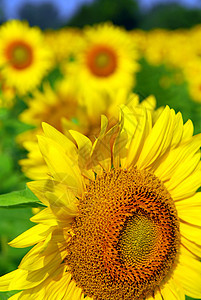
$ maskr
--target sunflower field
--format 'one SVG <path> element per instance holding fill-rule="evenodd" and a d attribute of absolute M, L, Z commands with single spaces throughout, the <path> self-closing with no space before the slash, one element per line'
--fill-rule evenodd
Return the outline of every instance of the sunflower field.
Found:
<path fill-rule="evenodd" d="M 10 20 L 0 25 L 0 276 L 0 300 L 31 300 L 180 300 L 201 299 L 201 164 L 200 160 L 201 134 L 201 25 L 196 25 L 191 28 L 172 30 L 158 28 L 147 31 L 140 29 L 127 30 L 108 21 L 82 27 L 65 27 L 55 30 L 43 30 L 24 21 Z"/>

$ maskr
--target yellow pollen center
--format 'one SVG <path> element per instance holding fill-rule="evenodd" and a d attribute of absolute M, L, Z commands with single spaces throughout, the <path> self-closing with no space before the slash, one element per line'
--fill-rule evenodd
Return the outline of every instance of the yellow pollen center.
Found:
<path fill-rule="evenodd" d="M 119 241 L 120 250 L 125 260 L 129 263 L 141 264 L 142 266 L 146 262 L 150 255 L 152 255 L 155 245 L 157 242 L 157 228 L 155 224 L 146 216 L 138 214 L 132 217 L 127 223 L 124 228 L 122 233 L 120 243 Z"/>
<path fill-rule="evenodd" d="M 28 57 L 28 54 L 27 49 L 26 49 L 22 47 L 16 47 L 13 52 L 13 60 L 19 63 L 26 61 Z"/>
<path fill-rule="evenodd" d="M 33 53 L 31 47 L 23 41 L 14 41 L 7 47 L 6 51 L 6 55 L 11 65 L 14 69 L 18 69 L 20 70 L 28 67 L 32 64 L 33 58 Z"/>
<path fill-rule="evenodd" d="M 92 74 L 99 77 L 107 77 L 113 74 L 115 71 L 117 67 L 117 58 L 116 54 L 113 49 L 109 48 L 108 46 L 100 45 L 96 45 L 89 50 L 87 54 L 86 61 L 88 67 Z"/>
<path fill-rule="evenodd" d="M 100 53 L 96 58 L 96 62 L 97 66 L 101 68 L 101 67 L 105 67 L 107 66 L 109 62 L 109 58 L 107 54 L 105 53 Z"/>
<path fill-rule="evenodd" d="M 67 243 L 67 256 L 65 260 L 70 269 L 73 278 L 86 295 L 96 300 L 125 300 L 142 299 L 153 292 L 162 283 L 168 279 L 176 263 L 180 242 L 179 221 L 173 200 L 162 182 L 154 175 L 144 170 L 139 170 L 132 168 L 128 170 L 113 170 L 98 177 L 87 186 L 85 196 L 80 200 L 79 213 L 72 225 L 72 237 Z"/>

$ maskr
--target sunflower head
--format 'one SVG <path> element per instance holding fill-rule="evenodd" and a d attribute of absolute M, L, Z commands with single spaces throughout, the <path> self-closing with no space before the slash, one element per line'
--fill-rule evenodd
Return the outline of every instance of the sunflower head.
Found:
<path fill-rule="evenodd" d="M 138 59 L 138 55 L 136 46 L 132 39 L 126 31 L 109 23 L 106 23 L 91 27 L 87 27 L 83 30 L 82 43 L 77 44 L 77 49 L 78 49 L 74 66 L 70 71 L 71 75 L 74 76 L 80 90 L 85 92 L 89 87 L 94 90 L 110 92 L 119 88 L 131 88 L 135 82 L 135 74 L 139 68 L 137 60 Z M 69 63 L 66 66 L 66 72 L 69 72 Z"/>
<path fill-rule="evenodd" d="M 117 57 L 115 51 L 114 51 L 108 47 L 103 45 L 96 45 L 94 48 L 90 49 L 88 53 L 86 58 L 87 62 L 86 62 L 92 74 L 99 77 L 105 77 L 109 76 L 114 73 L 117 67 Z"/>
<path fill-rule="evenodd" d="M 8 61 L 13 68 L 16 69 L 25 69 L 29 67 L 32 64 L 33 60 L 33 49 L 27 44 L 22 40 L 16 40 L 9 44 L 7 48 L 5 50 L 5 56 L 7 57 Z"/>
<path fill-rule="evenodd" d="M 15 87 L 20 93 L 24 93 L 36 87 L 40 82 L 43 77 L 51 67 L 51 61 L 52 55 L 50 50 L 46 44 L 45 46 L 44 39 L 42 33 L 39 29 L 34 27 L 30 28 L 26 22 L 22 22 L 18 20 L 11 20 L 1 26 L 0 31 L 0 65 L 2 69 L 2 75 L 3 77 L 9 85 Z"/>
<path fill-rule="evenodd" d="M 27 102 L 28 108 L 22 112 L 19 118 L 22 122 L 33 125 L 37 128 L 41 128 L 42 121 L 47 122 L 59 130 L 63 132 L 62 120 L 67 119 L 71 124 L 71 128 L 78 129 L 74 126 L 78 123 L 82 123 L 83 133 L 87 125 L 87 121 L 84 117 L 85 112 L 84 109 L 80 103 L 75 87 L 72 82 L 64 78 L 55 85 L 54 89 L 47 83 L 43 85 L 43 91 L 36 90 L 33 94 L 31 98 L 27 98 Z M 31 140 L 28 136 L 26 140 Z M 35 133 L 33 130 L 33 136 Z M 84 127 L 84 122 L 86 124 Z"/>
<path fill-rule="evenodd" d="M 197 190 L 201 184 L 201 168 L 200 157 L 201 135 L 193 136 L 193 126 L 191 121 L 183 122 L 181 114 L 167 107 L 155 114 L 152 108 L 152 97 L 139 105 L 135 97 L 126 105 L 122 105 L 120 118 L 117 123 L 108 130 L 108 119 L 102 115 L 100 132 L 94 143 L 85 135 L 69 129 L 67 137 L 47 124 L 43 124 L 44 135 L 39 137 L 39 146 L 48 170 L 45 178 L 27 184 L 30 188 L 43 203 L 47 207 L 31 219 L 38 224 L 10 243 L 14 247 L 24 247 L 36 244 L 33 248 L 23 259 L 18 269 L 0 278 L 0 290 L 21 290 L 13 299 L 34 295 L 35 299 L 51 299 L 57 295 L 62 299 L 111 300 L 126 300 L 139 299 L 154 300 L 185 299 L 185 294 L 191 297 L 201 298 L 201 267 L 200 263 L 201 253 L 201 225 L 200 221 L 201 197 Z"/>
<path fill-rule="evenodd" d="M 140 171 L 135 168 L 128 170 L 117 170 L 113 169 L 107 173 L 99 176 L 86 187 L 86 193 L 79 203 L 79 213 L 72 225 L 73 234 L 67 245 L 68 254 L 66 258 L 66 263 L 70 266 L 73 277 L 78 284 L 78 286 L 82 286 L 84 293 L 96 299 L 124 299 L 125 294 L 127 299 L 131 299 L 144 296 L 153 291 L 169 274 L 175 264 L 178 254 L 180 239 L 179 221 L 175 206 L 171 197 L 164 185 L 151 173 L 144 171 Z"/>

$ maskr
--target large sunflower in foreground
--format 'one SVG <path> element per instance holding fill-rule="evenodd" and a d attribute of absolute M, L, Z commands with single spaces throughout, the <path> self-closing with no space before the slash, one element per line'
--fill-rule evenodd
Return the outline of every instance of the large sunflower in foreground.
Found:
<path fill-rule="evenodd" d="M 200 157 L 201 135 L 193 136 L 193 126 L 190 120 L 184 124 L 180 113 L 177 114 L 167 106 L 153 124 L 151 111 L 141 106 L 135 107 L 131 102 L 129 106 L 122 106 L 120 122 L 107 131 L 107 119 L 102 117 L 101 132 L 93 144 L 86 136 L 72 130 L 68 138 L 49 125 L 44 124 L 44 136 L 39 136 L 39 145 L 49 170 L 49 178 L 29 183 L 29 187 L 47 207 L 31 219 L 38 224 L 9 243 L 15 247 L 24 247 L 36 244 L 23 259 L 18 269 L 0 278 L 0 290 L 21 290 L 17 295 L 11 296 L 11 300 L 24 299 L 122 300 L 144 299 L 149 300 L 184 300 L 186 295 L 196 298 L 201 298 L 201 224 L 200 220 L 201 204 L 201 195 L 197 190 L 201 184 L 201 172 Z"/>
<path fill-rule="evenodd" d="M 76 60 L 71 71 L 71 76 L 73 73 L 78 83 L 78 87 L 82 92 L 86 90 L 87 91 L 89 87 L 100 91 L 110 91 L 122 87 L 126 87 L 131 88 L 135 83 L 135 74 L 139 67 L 137 60 L 138 55 L 137 54 L 136 46 L 133 42 L 132 39 L 126 31 L 109 23 L 105 23 L 92 27 L 88 27 L 83 30 L 83 43 L 77 44 L 77 50 Z M 67 72 L 69 71 L 68 64 L 66 66 Z"/>
<path fill-rule="evenodd" d="M 34 27 L 30 28 L 26 22 L 22 22 L 18 20 L 13 20 L 8 22 L 1 26 L 0 31 L 0 64 L 2 77 L 6 80 L 8 85 L 15 87 L 20 93 L 24 93 L 31 90 L 37 86 L 40 82 L 43 77 L 47 72 L 50 68 L 51 64 L 51 57 L 52 55 L 50 49 L 46 46 L 44 42 L 44 38 L 39 28 Z"/>

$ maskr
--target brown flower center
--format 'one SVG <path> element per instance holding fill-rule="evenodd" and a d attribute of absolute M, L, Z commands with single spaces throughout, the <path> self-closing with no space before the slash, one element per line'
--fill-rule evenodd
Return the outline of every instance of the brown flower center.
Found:
<path fill-rule="evenodd" d="M 14 69 L 18 69 L 19 70 L 24 69 L 28 67 L 32 64 L 33 60 L 33 51 L 31 47 L 26 43 L 24 41 L 16 40 L 18 41 L 14 41 L 7 46 L 5 53 L 7 58 L 10 64 Z"/>
<path fill-rule="evenodd" d="M 115 71 L 117 67 L 117 58 L 116 54 L 113 49 L 110 49 L 109 47 L 102 45 L 97 45 L 88 51 L 87 56 L 87 64 L 92 74 L 99 77 L 106 77 L 112 75 Z"/>
<path fill-rule="evenodd" d="M 132 300 L 137 298 L 141 299 L 152 292 L 163 282 L 167 280 L 176 262 L 180 242 L 179 221 L 173 200 L 162 182 L 156 176 L 146 171 L 133 168 L 129 170 L 113 170 L 98 177 L 87 186 L 87 191 L 84 197 L 80 200 L 79 213 L 72 224 L 72 237 L 67 244 L 68 253 L 66 261 L 70 268 L 72 275 L 78 286 L 82 288 L 85 294 L 97 300 Z"/>

